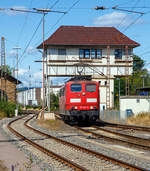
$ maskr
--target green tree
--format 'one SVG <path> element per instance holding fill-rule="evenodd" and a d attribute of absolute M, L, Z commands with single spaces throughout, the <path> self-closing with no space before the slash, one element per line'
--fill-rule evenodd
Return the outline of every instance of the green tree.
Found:
<path fill-rule="evenodd" d="M 129 95 L 135 95 L 136 93 L 136 88 L 142 87 L 143 85 L 143 78 L 144 80 L 144 86 L 148 86 L 149 85 L 150 87 L 150 74 L 149 74 L 147 69 L 143 67 L 145 66 L 145 61 L 140 58 L 139 56 L 135 55 L 133 55 L 133 73 L 129 78 Z M 118 107 L 119 101 L 119 94 L 118 96 L 119 88 L 119 80 L 116 78 L 114 82 L 114 95 L 115 107 Z M 126 78 L 125 77 L 121 77 L 123 78 L 120 78 L 120 94 L 121 96 L 125 95 L 125 90 L 126 84 L 125 86 L 126 80 L 125 82 Z M 144 75 L 144 79 L 143 77 Z"/>
<path fill-rule="evenodd" d="M 5 66 L 6 73 L 9 73 L 7 74 L 12 75 L 12 72 L 13 68 L 12 68 L 8 65 Z M 1 67 L 0 65 L 0 70 L 3 70 L 4 72 L 4 67 Z"/>
<path fill-rule="evenodd" d="M 59 96 L 57 93 L 56 95 L 53 93 L 50 94 L 50 98 L 51 106 L 50 104 L 51 111 L 55 111 L 58 110 L 59 106 Z"/>
<path fill-rule="evenodd" d="M 135 72 L 142 71 L 145 64 L 145 61 L 140 58 L 139 56 L 135 55 L 133 55 L 133 71 Z"/>

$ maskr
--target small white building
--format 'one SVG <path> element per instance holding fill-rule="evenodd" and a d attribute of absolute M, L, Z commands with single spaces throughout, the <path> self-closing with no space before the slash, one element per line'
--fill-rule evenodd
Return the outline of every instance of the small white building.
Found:
<path fill-rule="evenodd" d="M 136 115 L 141 112 L 150 112 L 150 97 L 148 96 L 121 96 L 120 99 L 120 104 L 121 118 L 125 118 L 126 116 L 126 111 L 129 110 L 133 110 L 131 111 L 135 114 L 133 115 Z"/>
<path fill-rule="evenodd" d="M 31 105 L 29 106 L 36 105 L 40 105 L 42 101 L 43 97 L 43 88 L 30 88 L 30 89 L 22 91 L 17 93 L 17 99 L 18 103 L 24 105 L 22 106 Z M 52 85 L 49 90 L 51 94 L 52 93 L 56 95 L 57 93 L 58 95 L 61 86 L 59 85 Z"/>
<path fill-rule="evenodd" d="M 18 103 L 24 105 L 24 106 L 29 105 L 39 105 L 41 102 L 41 88 L 30 88 L 30 89 L 22 91 L 17 93 L 17 99 Z"/>

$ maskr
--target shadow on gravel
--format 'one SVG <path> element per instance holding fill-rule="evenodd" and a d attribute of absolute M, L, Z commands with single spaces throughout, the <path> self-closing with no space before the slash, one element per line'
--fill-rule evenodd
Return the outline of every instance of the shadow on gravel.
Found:
<path fill-rule="evenodd" d="M 83 137 L 83 135 L 79 135 L 75 134 L 76 135 L 67 135 L 61 136 L 57 136 L 57 138 L 61 138 L 74 137 Z"/>
<path fill-rule="evenodd" d="M 0 140 L 0 143 L 7 142 L 16 142 L 25 141 L 25 139 L 16 139 L 18 140 L 14 139 L 9 139 L 11 140 Z M 48 139 L 50 138 L 35 138 L 25 137 L 31 140 L 32 141 L 43 140 Z"/>

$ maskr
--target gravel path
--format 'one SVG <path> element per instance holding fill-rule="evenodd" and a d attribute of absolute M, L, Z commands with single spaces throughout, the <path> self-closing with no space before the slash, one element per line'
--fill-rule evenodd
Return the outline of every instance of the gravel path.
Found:
<path fill-rule="evenodd" d="M 31 163 L 30 159 L 26 156 L 25 155 L 23 152 L 18 150 L 12 143 L 13 142 L 17 141 L 17 139 L 12 138 L 8 138 L 8 136 L 5 136 L 3 131 L 2 130 L 2 120 L 0 120 L 0 152 L 0 160 L 2 161 L 3 165 L 7 167 L 6 171 L 7 170 L 12 170 L 14 167 L 15 171 L 24 170 L 31 170 L 32 168 L 32 171 L 40 171 L 40 169 L 33 163 Z"/>

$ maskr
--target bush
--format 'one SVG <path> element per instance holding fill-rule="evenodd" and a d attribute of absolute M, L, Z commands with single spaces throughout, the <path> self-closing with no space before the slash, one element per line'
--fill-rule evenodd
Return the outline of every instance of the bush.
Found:
<path fill-rule="evenodd" d="M 5 116 L 8 117 L 13 117 L 15 114 L 16 104 L 9 102 L 0 101 L 0 110 L 5 113 Z M 19 105 L 18 109 L 18 113 L 21 113 L 21 109 Z"/>

